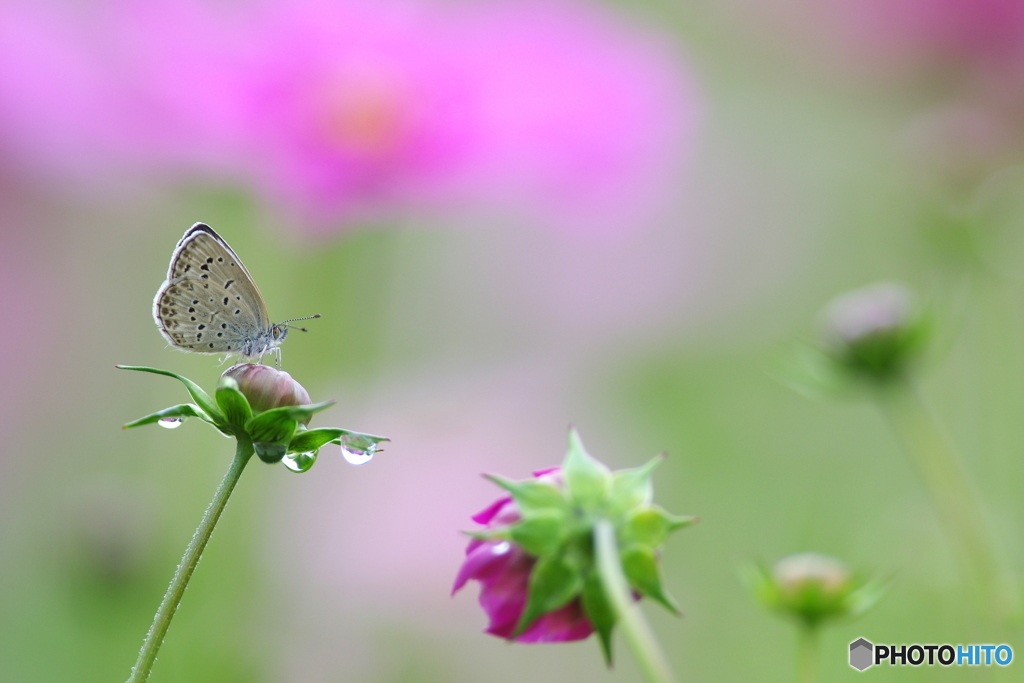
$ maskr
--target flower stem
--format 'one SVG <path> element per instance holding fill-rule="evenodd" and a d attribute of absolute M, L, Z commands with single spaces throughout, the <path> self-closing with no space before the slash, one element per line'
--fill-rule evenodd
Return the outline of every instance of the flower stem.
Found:
<path fill-rule="evenodd" d="M 947 538 L 969 582 L 973 583 L 989 615 L 996 609 L 1005 613 L 996 615 L 1001 621 L 1009 615 L 1004 612 L 1013 610 L 1016 597 L 1006 590 L 1007 583 L 980 504 L 956 454 L 908 379 L 902 379 L 879 392 L 879 403 L 891 428 L 921 480 L 936 509 Z"/>
<path fill-rule="evenodd" d="M 653 634 L 633 596 L 622 568 L 613 525 L 607 520 L 598 520 L 594 533 L 597 556 L 597 565 L 606 596 L 614 609 L 618 622 L 622 627 L 625 638 L 647 680 L 651 683 L 671 683 L 675 680 L 669 668 Z"/>
<path fill-rule="evenodd" d="M 818 657 L 818 635 L 815 627 L 808 626 L 800 628 L 797 661 L 797 683 L 814 683 L 817 679 Z"/>
<path fill-rule="evenodd" d="M 244 468 L 254 452 L 252 444 L 246 437 L 239 437 L 235 455 L 230 467 L 217 489 L 212 500 L 192 538 L 158 609 L 140 652 L 136 663 L 131 672 L 128 683 L 142 683 L 147 680 L 172 619 L 190 579 L 211 536 L 215 526 Z"/>

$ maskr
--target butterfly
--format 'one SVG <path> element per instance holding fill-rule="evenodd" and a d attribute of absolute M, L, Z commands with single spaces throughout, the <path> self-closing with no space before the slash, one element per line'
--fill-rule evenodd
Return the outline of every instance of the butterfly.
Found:
<path fill-rule="evenodd" d="M 213 229 L 202 223 L 195 223 L 181 238 L 173 252 L 166 279 L 160 287 L 154 300 L 153 315 L 160 332 L 173 347 L 183 351 L 208 354 L 236 354 L 246 359 L 262 359 L 267 352 L 274 352 L 280 368 L 280 345 L 287 336 L 290 322 L 321 317 L 316 315 L 275 324 L 270 322 L 265 303 L 252 277 L 235 253 Z"/>

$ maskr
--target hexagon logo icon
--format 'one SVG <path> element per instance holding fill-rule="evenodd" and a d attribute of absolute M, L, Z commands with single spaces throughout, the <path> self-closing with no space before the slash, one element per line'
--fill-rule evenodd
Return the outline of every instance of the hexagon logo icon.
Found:
<path fill-rule="evenodd" d="M 851 643 L 849 647 L 849 665 L 859 671 L 863 671 L 873 665 L 873 644 L 862 637 Z"/>

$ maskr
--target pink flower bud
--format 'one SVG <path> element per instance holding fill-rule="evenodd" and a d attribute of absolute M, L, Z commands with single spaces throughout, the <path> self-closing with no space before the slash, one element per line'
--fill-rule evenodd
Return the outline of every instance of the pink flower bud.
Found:
<path fill-rule="evenodd" d="M 264 365 L 247 363 L 233 366 L 223 373 L 222 377 L 229 377 L 237 382 L 239 390 L 247 399 L 254 414 L 278 407 L 312 404 L 308 392 L 286 372 Z"/>

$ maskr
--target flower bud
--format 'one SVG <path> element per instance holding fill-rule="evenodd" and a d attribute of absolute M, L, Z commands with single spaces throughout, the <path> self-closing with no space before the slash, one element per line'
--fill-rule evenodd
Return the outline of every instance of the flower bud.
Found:
<path fill-rule="evenodd" d="M 863 613 L 879 599 L 885 590 L 884 584 L 851 573 L 841 561 L 818 553 L 808 552 L 786 557 L 778 561 L 770 573 L 759 567 L 751 567 L 747 573 L 748 584 L 758 600 L 771 609 L 795 618 L 808 628 L 815 628 L 824 621 Z"/>
<path fill-rule="evenodd" d="M 233 366 L 223 373 L 222 377 L 229 377 L 237 382 L 239 391 L 246 397 L 254 415 L 276 407 L 307 405 L 311 403 L 309 393 L 286 372 L 264 365 L 247 363 Z"/>
<path fill-rule="evenodd" d="M 891 283 L 878 283 L 840 295 L 825 309 L 824 318 L 826 350 L 833 359 L 848 370 L 874 380 L 890 379 L 900 374 L 922 343 L 925 331 L 922 317 L 916 309 L 911 294 L 904 286 Z"/>
<path fill-rule="evenodd" d="M 614 472 L 588 454 L 575 431 L 571 431 L 567 456 L 561 466 L 535 472 L 532 479 L 517 482 L 488 474 L 489 479 L 508 493 L 472 519 L 486 528 L 473 533 L 452 593 L 474 579 L 481 585 L 479 601 L 491 622 L 485 632 L 510 640 L 525 642 L 559 642 L 583 639 L 596 632 L 607 662 L 611 664 L 611 636 L 616 618 L 602 573 L 593 551 L 603 529 L 613 529 L 613 549 L 634 598 L 648 597 L 678 615 L 678 608 L 663 587 L 659 566 L 660 548 L 668 534 L 696 522 L 695 518 L 673 516 L 652 503 L 651 473 L 663 458 L 656 457 L 643 466 Z"/>
<path fill-rule="evenodd" d="M 792 598 L 797 598 L 806 591 L 815 591 L 827 598 L 833 598 L 843 592 L 850 578 L 850 573 L 842 562 L 833 558 L 812 552 L 785 557 L 776 564 L 773 571 L 773 577 L 780 590 L 786 595 Z"/>

